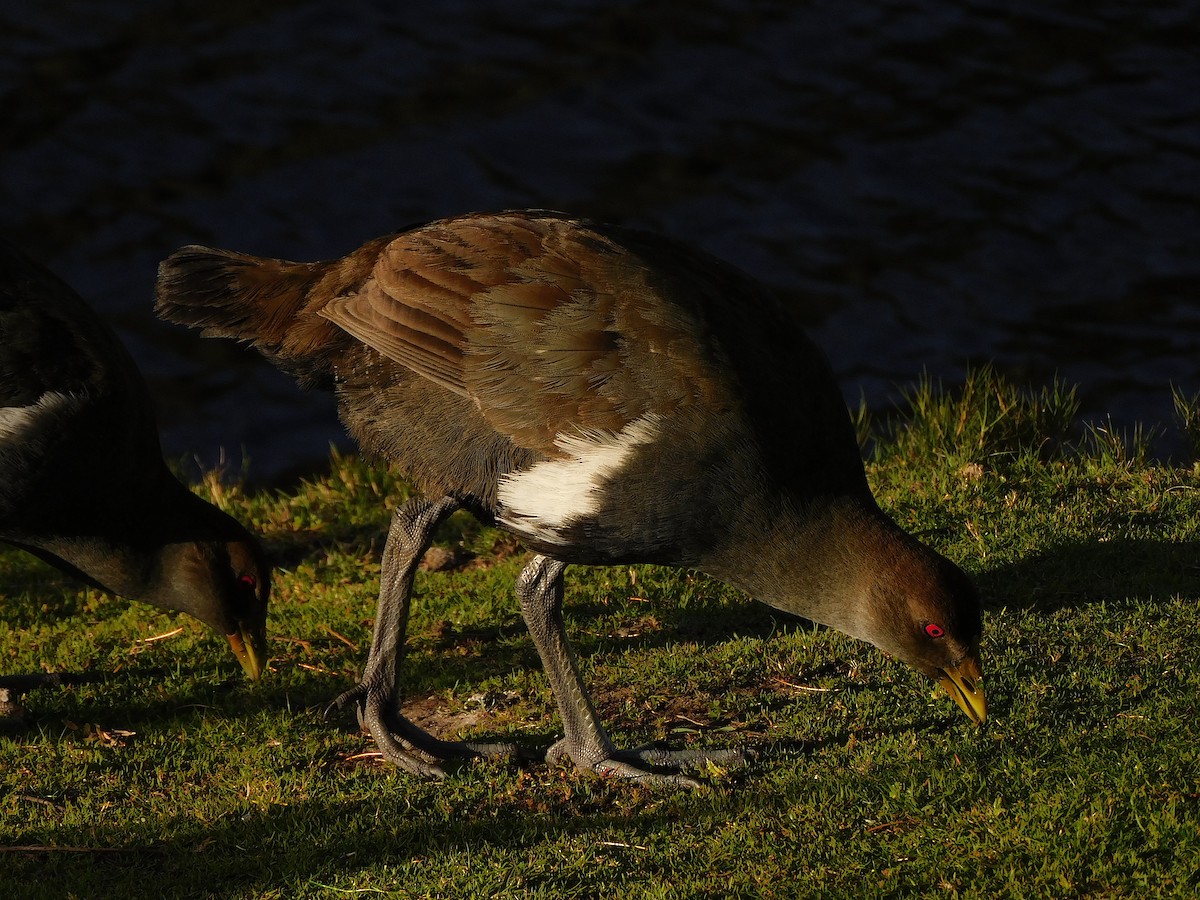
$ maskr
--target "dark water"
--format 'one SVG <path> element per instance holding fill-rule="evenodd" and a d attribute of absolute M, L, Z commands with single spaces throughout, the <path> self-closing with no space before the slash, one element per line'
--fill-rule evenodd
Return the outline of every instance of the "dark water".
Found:
<path fill-rule="evenodd" d="M 562 208 L 685 238 L 755 273 L 795 303 L 835 365 L 848 397 L 884 404 L 924 370 L 953 382 L 969 361 L 994 360 L 1014 378 L 1040 383 L 1057 374 L 1079 385 L 1088 417 L 1111 412 L 1118 422 L 1170 420 L 1169 384 L 1200 391 L 1200 62 L 1196 3 L 1027 0 L 999 2 L 547 2 L 327 3 L 312 1 L 37 0 L 0 10 L 0 231 L 44 259 L 114 321 L 142 364 L 159 402 L 169 451 L 215 462 L 221 447 L 250 453 L 252 474 L 265 477 L 313 463 L 340 434 L 328 397 L 304 394 L 251 355 L 153 320 L 150 296 L 156 262 L 181 243 L 203 242 L 296 259 L 328 258 L 409 223 L 466 211 L 531 206 Z"/>

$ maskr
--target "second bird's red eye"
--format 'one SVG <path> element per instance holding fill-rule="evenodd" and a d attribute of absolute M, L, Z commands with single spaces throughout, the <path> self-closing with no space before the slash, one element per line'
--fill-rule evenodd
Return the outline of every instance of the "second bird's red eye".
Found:
<path fill-rule="evenodd" d="M 925 626 L 925 633 L 932 638 L 941 638 L 944 634 L 944 629 L 940 626 L 934 623 L 930 623 Z"/>
<path fill-rule="evenodd" d="M 238 584 L 242 587 L 251 590 L 255 589 L 257 584 L 256 578 L 252 575 L 248 574 L 244 574 L 238 577 Z"/>

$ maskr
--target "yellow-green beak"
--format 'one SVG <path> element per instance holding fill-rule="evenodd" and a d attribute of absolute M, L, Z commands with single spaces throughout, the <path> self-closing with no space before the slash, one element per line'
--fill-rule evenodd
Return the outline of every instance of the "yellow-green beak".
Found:
<path fill-rule="evenodd" d="M 956 665 L 943 668 L 943 677 L 938 679 L 940 684 L 974 724 L 979 725 L 986 721 L 987 711 L 986 699 L 981 685 L 982 677 L 980 666 L 976 657 L 968 656 Z"/>
<path fill-rule="evenodd" d="M 249 679 L 257 681 L 266 667 L 268 656 L 265 629 L 243 626 L 240 631 L 225 635 L 234 654 Z"/>

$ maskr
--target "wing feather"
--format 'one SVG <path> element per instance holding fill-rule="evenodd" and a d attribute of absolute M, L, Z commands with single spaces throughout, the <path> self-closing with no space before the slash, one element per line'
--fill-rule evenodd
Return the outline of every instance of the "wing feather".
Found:
<path fill-rule="evenodd" d="M 395 237 L 381 252 L 369 279 L 356 292 L 331 300 L 322 314 L 377 352 L 458 395 L 471 397 L 490 424 L 520 446 L 555 454 L 555 436 L 585 430 L 614 434 L 646 413 L 665 414 L 713 389 L 702 326 L 677 303 L 663 303 L 646 264 L 614 240 L 575 221 L 549 216 L 501 214 L 436 223 Z"/>

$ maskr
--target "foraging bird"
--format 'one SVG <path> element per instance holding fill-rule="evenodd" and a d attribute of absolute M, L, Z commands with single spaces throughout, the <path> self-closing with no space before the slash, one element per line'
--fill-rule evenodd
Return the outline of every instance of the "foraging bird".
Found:
<path fill-rule="evenodd" d="M 191 492 L 170 473 L 164 462 L 147 389 L 131 358 L 110 328 L 68 286 L 13 246 L 0 241 L 0 539 L 30 552 L 53 565 L 111 593 L 191 615 L 225 636 L 247 675 L 257 680 L 267 661 L 265 629 L 270 573 L 259 544 L 240 523 Z"/>
<path fill-rule="evenodd" d="M 156 307 L 161 318 L 249 342 L 307 386 L 332 387 L 346 428 L 364 450 L 399 466 L 425 495 L 396 510 L 386 540 L 375 634 L 362 681 L 337 702 L 353 702 L 387 758 L 417 774 L 442 774 L 416 751 L 438 758 L 493 752 L 490 746 L 437 740 L 401 715 L 398 674 L 414 572 L 437 524 L 458 507 L 513 533 L 537 553 L 517 581 L 521 608 L 556 697 L 566 733 L 546 757 L 568 756 L 580 768 L 652 781 L 694 782 L 658 766 L 687 760 L 664 751 L 617 750 L 603 728 L 580 676 L 561 618 L 565 565 L 655 563 L 698 569 L 775 606 L 871 642 L 939 681 L 974 722 L 987 715 L 977 654 L 983 624 L 978 596 L 963 571 L 904 532 L 874 503 L 848 413 L 826 359 L 759 284 L 726 264 L 663 238 L 536 211 L 457 217 L 374 240 L 339 261 L 299 264 L 190 245 L 160 264 Z"/>

